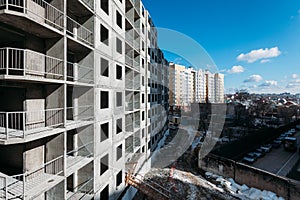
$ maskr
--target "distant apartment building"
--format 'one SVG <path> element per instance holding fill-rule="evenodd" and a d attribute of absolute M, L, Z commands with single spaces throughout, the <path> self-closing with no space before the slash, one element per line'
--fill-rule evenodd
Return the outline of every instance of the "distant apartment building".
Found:
<path fill-rule="evenodd" d="M 205 103 L 206 101 L 206 75 L 204 70 L 200 69 L 197 72 L 196 70 L 195 85 L 195 102 L 200 103 Z"/>
<path fill-rule="evenodd" d="M 224 93 L 224 75 L 219 73 L 216 73 L 214 78 L 215 82 L 214 84 L 215 88 L 215 102 L 218 103 L 224 103 L 225 94 Z"/>
<path fill-rule="evenodd" d="M 168 64 L 157 44 L 157 31 L 148 12 L 140 0 L 79 0 L 25 1 L 18 0 L 14 1 L 0 1 L 0 11 L 0 87 L 0 199 L 105 199 L 132 198 L 135 190 L 125 185 L 125 173 L 130 167 L 130 163 L 135 163 L 136 172 L 151 162 L 150 154 L 166 130 L 166 121 L 168 102 Z"/>
<path fill-rule="evenodd" d="M 195 88 L 196 90 L 195 79 L 196 73 L 194 69 L 190 67 L 191 68 L 187 68 L 184 66 L 172 63 L 170 63 L 170 69 L 169 67 L 170 72 L 169 79 L 169 91 L 170 105 L 187 106 L 195 100 Z"/>
<path fill-rule="evenodd" d="M 196 70 L 191 67 L 186 67 L 178 64 L 170 63 L 169 90 L 170 88 L 169 95 L 170 101 L 170 105 L 177 106 L 190 106 L 191 103 L 203 103 L 207 102 L 214 103 L 224 103 L 224 75 L 222 74 L 208 72 L 210 71 L 200 69 Z"/>

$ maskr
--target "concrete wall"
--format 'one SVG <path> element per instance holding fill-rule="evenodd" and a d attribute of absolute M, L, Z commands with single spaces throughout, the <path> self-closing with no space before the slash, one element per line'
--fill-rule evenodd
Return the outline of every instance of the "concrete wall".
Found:
<path fill-rule="evenodd" d="M 61 134 L 57 136 L 48 141 L 45 145 L 46 147 L 46 162 L 50 161 L 64 154 L 64 136 L 65 135 Z"/>
<path fill-rule="evenodd" d="M 46 198 L 44 199 L 58 200 L 65 199 L 65 188 L 66 190 L 65 185 L 63 180 L 62 182 L 58 184 L 54 187 L 48 191 L 46 193 Z"/>
<path fill-rule="evenodd" d="M 251 187 L 254 187 L 263 190 L 268 190 L 274 192 L 278 195 L 288 200 L 298 200 L 300 197 L 300 182 L 296 181 L 267 172 L 253 167 L 224 158 L 220 157 L 211 154 L 204 158 L 199 164 L 200 169 L 224 176 L 233 178 L 237 183 L 241 184 L 245 184 Z"/>

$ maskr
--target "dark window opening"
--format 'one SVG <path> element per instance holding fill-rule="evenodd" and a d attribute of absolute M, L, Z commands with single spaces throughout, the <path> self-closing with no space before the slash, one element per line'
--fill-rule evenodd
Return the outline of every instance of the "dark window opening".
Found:
<path fill-rule="evenodd" d="M 122 29 L 122 16 L 117 10 L 116 12 L 116 22 L 118 26 Z"/>
<path fill-rule="evenodd" d="M 100 105 L 101 103 L 100 108 L 103 109 L 108 108 L 109 106 L 109 92 L 107 91 L 101 91 L 100 96 L 101 100 Z"/>
<path fill-rule="evenodd" d="M 100 173 L 100 175 L 104 174 L 108 169 L 109 159 L 108 154 L 106 155 L 105 156 L 101 158 Z"/>
<path fill-rule="evenodd" d="M 117 148 L 117 153 L 116 151 L 117 156 L 116 154 L 116 160 L 119 160 L 122 156 L 122 144 L 120 144 Z"/>
<path fill-rule="evenodd" d="M 101 136 L 100 140 L 101 142 L 104 141 L 109 138 L 109 123 L 107 122 L 108 123 L 101 124 Z"/>
<path fill-rule="evenodd" d="M 116 79 L 122 80 L 122 66 L 118 65 L 116 65 Z"/>
<path fill-rule="evenodd" d="M 101 42 L 107 45 L 108 47 L 109 43 L 109 30 L 102 25 L 101 24 L 100 32 L 101 30 L 100 34 L 100 38 Z"/>
<path fill-rule="evenodd" d="M 118 107 L 122 106 L 122 92 L 116 92 L 116 106 Z"/>
<path fill-rule="evenodd" d="M 109 75 L 109 61 L 103 58 L 101 58 L 101 75 L 104 76 L 108 77 Z"/>
<path fill-rule="evenodd" d="M 122 182 L 122 171 L 120 171 L 116 176 L 116 186 L 119 186 Z"/>

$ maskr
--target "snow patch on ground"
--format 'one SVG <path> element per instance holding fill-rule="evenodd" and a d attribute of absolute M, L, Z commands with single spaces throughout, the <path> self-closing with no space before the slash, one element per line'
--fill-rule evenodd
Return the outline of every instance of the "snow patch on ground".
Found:
<path fill-rule="evenodd" d="M 256 188 L 250 187 L 249 188 L 246 184 L 240 185 L 233 180 L 232 178 L 228 178 L 228 179 L 218 175 L 208 172 L 206 172 L 205 175 L 209 180 L 214 180 L 220 184 L 224 189 L 228 191 L 233 195 L 243 200 L 255 200 L 259 199 L 270 200 L 284 200 L 284 198 L 280 197 L 279 197 L 274 193 L 270 191 L 263 190 L 263 191 Z"/>

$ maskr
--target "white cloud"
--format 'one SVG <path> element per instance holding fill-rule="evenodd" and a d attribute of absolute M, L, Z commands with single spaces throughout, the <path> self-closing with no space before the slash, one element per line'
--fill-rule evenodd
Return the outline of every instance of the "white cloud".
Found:
<path fill-rule="evenodd" d="M 229 70 L 227 72 L 232 74 L 235 73 L 240 73 L 244 72 L 244 68 L 240 65 L 236 66 L 234 66 Z"/>
<path fill-rule="evenodd" d="M 275 47 L 271 48 L 267 48 L 263 49 L 253 50 L 248 53 L 244 54 L 245 53 L 240 54 L 237 58 L 237 60 L 242 61 L 247 61 L 248 63 L 252 63 L 258 60 L 271 58 L 278 57 L 281 53 L 281 52 L 278 47 Z"/>
<path fill-rule="evenodd" d="M 259 85 L 259 87 L 264 87 L 277 86 L 277 81 L 273 80 L 266 80 L 265 82 Z"/>
<path fill-rule="evenodd" d="M 271 61 L 270 59 L 264 59 L 259 62 L 261 63 L 264 64 L 262 63 L 267 63 Z"/>
<path fill-rule="evenodd" d="M 294 79 L 298 78 L 299 77 L 298 74 L 292 74 L 291 78 L 292 77 Z"/>
<path fill-rule="evenodd" d="M 253 75 L 251 75 L 248 79 L 244 80 L 244 83 L 253 82 L 259 82 L 263 80 L 262 76 L 255 74 Z"/>

